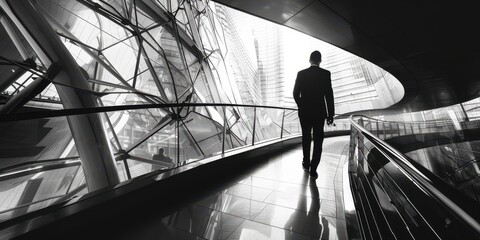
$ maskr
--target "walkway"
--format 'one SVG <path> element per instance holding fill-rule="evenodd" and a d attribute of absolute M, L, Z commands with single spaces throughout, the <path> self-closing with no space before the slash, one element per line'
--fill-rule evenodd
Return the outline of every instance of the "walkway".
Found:
<path fill-rule="evenodd" d="M 141 240 L 160 239 L 170 240 L 199 239 L 226 240 L 262 240 L 266 239 L 279 240 L 347 239 L 343 202 L 342 175 L 349 144 L 349 136 L 325 138 L 324 149 L 318 171 L 319 179 L 311 180 L 301 166 L 302 153 L 301 146 L 281 152 L 276 152 L 257 164 L 253 164 L 246 169 L 234 169 L 231 173 L 215 174 L 218 178 L 205 181 L 205 177 L 199 177 L 198 173 L 190 173 L 188 177 L 177 177 L 175 181 L 167 178 L 163 188 L 155 185 L 112 200 L 73 215 L 69 211 L 75 212 L 77 205 L 46 215 L 45 218 L 59 218 L 53 223 L 38 230 L 21 236 L 17 239 L 112 239 Z M 92 204 L 98 203 L 123 188 L 100 195 Z M 84 205 L 92 203 L 86 199 L 79 202 Z M 134 184 L 143 183 L 137 180 Z M 17 231 L 13 228 L 7 231 Z"/>
<path fill-rule="evenodd" d="M 343 209 L 343 199 L 341 171 L 346 160 L 345 156 L 348 146 L 349 136 L 325 138 L 322 160 L 318 170 L 319 178 L 315 181 L 309 180 L 308 175 L 302 169 L 300 163 L 302 157 L 301 146 L 286 152 L 269 160 L 265 165 L 234 184 L 200 200 L 183 207 L 156 223 L 145 227 L 145 231 L 135 231 L 135 239 L 220 239 L 235 240 L 272 239 L 276 240 L 291 239 L 347 239 Z"/>

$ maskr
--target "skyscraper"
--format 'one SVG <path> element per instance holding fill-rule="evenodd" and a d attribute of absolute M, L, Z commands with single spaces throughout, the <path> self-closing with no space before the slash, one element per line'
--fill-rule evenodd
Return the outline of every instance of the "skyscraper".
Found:
<path fill-rule="evenodd" d="M 284 69 L 283 38 L 281 29 L 277 26 L 270 23 L 259 22 L 255 27 L 254 25 L 253 33 L 255 40 L 255 47 L 259 69 L 262 93 L 262 98 L 265 105 L 279 106 L 283 105 L 284 87 Z"/>
<path fill-rule="evenodd" d="M 224 30 L 228 44 L 228 52 L 226 62 L 231 70 L 239 91 L 243 104 L 251 104 L 262 105 L 262 95 L 260 85 L 259 72 L 256 57 L 253 50 L 253 43 L 245 39 L 246 36 L 239 31 L 245 30 L 238 25 L 242 23 L 234 20 L 238 14 L 222 5 L 216 4 L 216 10 L 220 22 Z"/>
<path fill-rule="evenodd" d="M 402 90 L 395 93 L 390 90 L 394 88 L 398 85 L 394 82 L 390 83 L 390 80 L 395 78 L 391 74 L 375 66 L 364 59 L 331 45 L 327 45 L 323 52 L 322 67 L 330 71 L 332 75 L 332 87 L 334 92 L 336 111 L 338 114 L 355 111 L 382 108 L 394 104 L 396 98 L 403 94 Z"/>
<path fill-rule="evenodd" d="M 285 92 L 284 87 L 284 57 L 283 32 L 280 26 L 234 10 L 227 9 L 232 21 L 236 26 L 237 31 L 245 33 L 239 36 L 238 41 L 241 41 L 245 44 L 250 44 L 244 49 L 248 50 L 252 43 L 258 69 L 257 77 L 260 83 L 262 104 L 266 105 L 279 106 L 283 105 Z"/>

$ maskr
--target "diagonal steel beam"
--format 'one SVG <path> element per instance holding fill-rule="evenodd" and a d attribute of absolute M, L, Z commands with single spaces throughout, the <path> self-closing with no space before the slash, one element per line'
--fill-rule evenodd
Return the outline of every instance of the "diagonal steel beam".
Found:
<path fill-rule="evenodd" d="M 65 109 L 91 107 L 98 107 L 97 100 L 94 94 L 80 89 L 89 89 L 89 83 L 75 61 L 50 25 L 38 10 L 38 4 L 25 0 L 0 0 L 0 6 L 11 20 L 16 24 L 20 31 L 44 64 L 54 70 L 58 71 L 53 80 L 64 85 L 58 84 L 55 85 Z M 110 148 L 103 122 L 99 113 L 67 117 L 68 122 L 78 151 L 81 158 L 87 184 L 89 191 L 95 191 L 110 186 L 118 184 L 120 181 L 111 149 Z"/>

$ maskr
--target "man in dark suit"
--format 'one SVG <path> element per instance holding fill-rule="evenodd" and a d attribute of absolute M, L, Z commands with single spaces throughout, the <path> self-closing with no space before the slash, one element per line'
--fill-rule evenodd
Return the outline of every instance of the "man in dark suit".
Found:
<path fill-rule="evenodd" d="M 324 123 L 327 118 L 327 124 L 333 124 L 334 108 L 334 101 L 333 92 L 331 84 L 331 75 L 330 71 L 320 68 L 319 65 L 321 61 L 321 52 L 315 51 L 310 54 L 310 67 L 306 69 L 299 71 L 296 79 L 293 94 L 296 103 L 298 107 L 298 111 L 302 132 L 303 159 L 302 164 L 304 170 L 310 172 L 310 177 L 314 179 L 318 178 L 318 174 L 316 170 L 320 161 L 324 136 Z M 314 142 L 313 155 L 310 161 L 311 136 L 313 128 L 313 138 Z"/>

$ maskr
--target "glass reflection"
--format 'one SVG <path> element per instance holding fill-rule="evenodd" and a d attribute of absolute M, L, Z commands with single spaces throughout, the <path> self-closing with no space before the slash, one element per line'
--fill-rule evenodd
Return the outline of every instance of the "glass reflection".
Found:
<path fill-rule="evenodd" d="M 389 145 L 406 156 L 406 160 L 394 160 L 398 157 L 389 154 L 390 147 L 381 147 L 374 138 L 363 136 L 363 129 L 352 128 L 352 138 L 350 150 L 351 158 L 351 166 L 356 168 L 349 171 L 355 172 L 354 182 L 358 191 L 357 196 L 361 198 L 363 202 L 370 202 L 377 201 L 369 197 L 370 193 L 374 198 L 391 200 L 376 202 L 382 210 L 401 215 L 403 219 L 407 219 L 406 224 L 414 234 L 424 238 L 428 238 L 441 235 L 448 236 L 461 236 L 470 234 L 469 226 L 463 222 L 452 221 L 446 228 L 442 219 L 453 219 L 449 215 L 453 208 L 460 212 L 458 218 L 466 216 L 476 218 L 475 212 L 478 208 L 478 191 L 479 167 L 477 163 L 479 146 L 476 122 L 460 122 L 456 124 L 452 121 L 442 120 L 419 122 L 391 122 L 365 117 L 355 116 L 351 118 L 368 131 L 374 135 L 382 139 Z M 451 206 L 437 204 L 443 201 L 451 201 Z M 439 196 L 446 200 L 434 200 Z M 369 217 L 367 213 L 361 217 Z M 423 186 L 418 191 L 419 185 Z M 417 179 L 429 179 L 427 181 Z M 368 207 L 365 205 L 359 208 Z"/>
<path fill-rule="evenodd" d="M 159 172 L 179 166 L 184 163 L 202 159 L 256 143 L 286 137 L 294 136 L 300 132 L 296 111 L 271 108 L 237 106 L 243 103 L 261 104 L 257 87 L 253 82 L 259 78 L 254 71 L 235 76 L 225 58 L 229 51 L 224 19 L 220 19 L 221 8 L 212 3 L 181 1 L 102 1 L 48 0 L 33 2 L 39 13 L 51 26 L 51 30 L 61 41 L 59 48 L 65 49 L 75 61 L 85 78 L 87 88 L 78 90 L 93 97 L 98 107 L 133 106 L 144 104 L 156 104 L 175 103 L 186 105 L 102 112 L 99 116 L 106 132 L 93 137 L 104 137 L 116 163 L 113 167 L 122 182 L 154 171 Z M 9 205 L 2 206 L 2 220 L 21 215 L 47 206 L 57 201 L 64 201 L 88 192 L 85 179 L 92 173 L 83 170 L 90 160 L 76 151 L 89 140 L 75 138 L 66 116 L 12 122 L 4 122 L 0 124 L 3 134 L 0 178 L 9 174 L 17 174 L 11 184 L 5 179 L 1 186 L 6 188 L 0 199 L 15 198 Z M 13 26 L 22 42 L 25 53 L 12 42 L 9 35 L 4 33 L 6 46 L 19 50 L 15 54 L 1 53 L 2 57 L 10 57 L 23 64 L 21 68 L 9 68 L 2 72 L 18 71 L 14 77 L 4 75 L 13 83 L 4 89 L 2 96 L 10 97 L 18 94 L 48 72 L 51 67 L 49 61 L 41 62 L 31 42 L 25 40 L 22 32 Z M 61 99 L 57 91 L 58 83 L 50 81 L 31 102 L 24 106 L 46 109 L 62 109 L 64 104 L 72 100 L 67 95 Z M 16 172 L 38 166 L 46 166 L 51 161 L 66 161 L 73 157 L 78 165 L 40 171 L 33 174 L 21 174 Z M 195 103 L 227 103 L 233 106 L 187 106 Z M 48 190 L 42 186 L 47 183 L 46 178 L 53 188 Z M 23 194 L 30 196 L 20 201 L 17 197 Z M 9 18 L 2 10 L 0 18 Z M 165 158 L 158 158 L 161 148 Z M 77 88 L 67 84 L 66 88 Z"/>
<path fill-rule="evenodd" d="M 463 142 L 444 144 L 423 148 L 405 153 L 405 155 L 413 159 L 427 169 L 441 178 L 452 186 L 460 190 L 474 200 L 480 203 L 480 168 L 479 164 L 480 154 L 480 141 L 471 141 L 469 142 Z"/>

